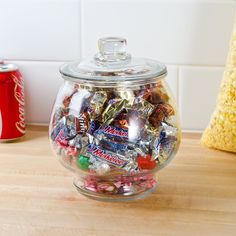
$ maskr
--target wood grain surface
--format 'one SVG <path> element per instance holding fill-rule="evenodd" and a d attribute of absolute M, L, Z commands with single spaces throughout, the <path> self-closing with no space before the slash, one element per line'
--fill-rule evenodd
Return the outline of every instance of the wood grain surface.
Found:
<path fill-rule="evenodd" d="M 199 134 L 187 134 L 183 135 L 181 147 L 176 157 L 171 164 L 159 172 L 159 186 L 156 192 L 149 197 L 145 199 L 127 203 L 107 203 L 90 200 L 79 194 L 72 185 L 73 177 L 71 173 L 60 165 L 58 161 L 51 152 L 48 140 L 46 127 L 28 127 L 27 135 L 20 141 L 12 143 L 0 143 L 0 236 L 22 235 L 85 236 L 126 236 L 133 235 L 137 236 L 178 235 L 205 235 L 210 236 L 225 235 L 236 235 L 236 154 L 207 149 L 199 145 Z"/>

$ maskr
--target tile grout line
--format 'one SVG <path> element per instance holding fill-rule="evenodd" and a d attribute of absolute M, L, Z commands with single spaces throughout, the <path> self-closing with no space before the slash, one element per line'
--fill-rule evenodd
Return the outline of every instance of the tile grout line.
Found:
<path fill-rule="evenodd" d="M 180 66 L 177 66 L 177 108 L 179 112 L 179 116 L 180 122 L 181 122 L 181 113 L 180 98 Z M 181 124 L 181 127 L 183 127 L 182 123 L 179 124 Z"/>
<path fill-rule="evenodd" d="M 84 1 L 82 0 L 80 0 L 80 49 L 81 49 L 80 53 L 80 57 L 81 61 L 84 55 L 84 51 L 83 53 L 84 47 L 84 39 L 83 41 L 84 37 L 84 13 L 83 15 L 84 10 L 83 12 L 84 6 Z"/>
<path fill-rule="evenodd" d="M 177 99 L 176 97 L 177 101 L 176 100 L 177 103 L 177 109 L 179 109 L 179 66 L 177 66 Z"/>
<path fill-rule="evenodd" d="M 82 16 L 81 18 L 82 10 L 82 0 L 78 0 L 79 5 L 78 3 L 79 10 L 78 8 L 79 12 L 78 22 L 79 28 L 79 33 L 78 38 L 80 39 L 79 46 L 79 53 L 78 53 L 81 61 L 82 51 Z"/>

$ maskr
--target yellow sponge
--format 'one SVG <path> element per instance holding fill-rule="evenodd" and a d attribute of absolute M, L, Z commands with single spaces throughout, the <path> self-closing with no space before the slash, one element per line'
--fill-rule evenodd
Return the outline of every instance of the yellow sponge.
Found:
<path fill-rule="evenodd" d="M 221 86 L 216 108 L 213 114 L 209 125 L 206 129 L 202 136 L 201 143 L 209 147 L 232 152 L 236 152 L 236 20 L 231 40 L 229 52 Z"/>

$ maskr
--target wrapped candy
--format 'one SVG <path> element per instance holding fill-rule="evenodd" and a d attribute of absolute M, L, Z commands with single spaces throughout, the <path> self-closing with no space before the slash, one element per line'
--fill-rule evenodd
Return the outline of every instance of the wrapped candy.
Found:
<path fill-rule="evenodd" d="M 155 107 L 153 112 L 149 118 L 149 122 L 152 123 L 150 124 L 156 128 L 160 126 L 160 123 L 169 117 L 175 115 L 173 107 L 169 104 L 165 103 L 167 104 L 159 104 Z"/>
<path fill-rule="evenodd" d="M 90 165 L 91 165 L 91 161 L 90 163 L 89 157 L 83 156 L 84 155 L 79 155 L 78 159 L 77 160 L 77 165 L 78 165 L 80 169 L 84 170 L 88 170 Z"/>
<path fill-rule="evenodd" d="M 67 116 L 69 113 L 69 108 L 60 107 L 56 109 L 53 117 L 53 121 L 52 122 L 54 127 L 56 126 L 61 119 L 62 118 L 65 116 Z"/>
<path fill-rule="evenodd" d="M 153 159 L 157 159 L 158 161 L 158 163 L 162 164 L 166 161 L 167 161 L 169 157 L 170 157 L 175 145 L 176 145 L 177 139 L 177 129 L 169 124 L 165 122 L 162 122 L 162 126 L 161 131 L 159 137 L 154 140 L 153 145 L 153 151 L 152 156 L 153 154 Z"/>
<path fill-rule="evenodd" d="M 134 101 L 133 105 L 131 109 L 136 111 L 143 117 L 149 117 L 152 113 L 154 109 L 154 105 L 153 105 L 144 99 L 139 97 L 137 97 Z"/>
<path fill-rule="evenodd" d="M 100 161 L 94 157 L 92 155 L 89 160 L 91 163 L 91 165 L 89 165 L 89 169 L 93 171 L 95 171 L 95 173 L 101 176 L 101 175 L 105 175 L 107 172 L 108 174 L 111 168 L 109 164 L 102 161 Z"/>
<path fill-rule="evenodd" d="M 138 155 L 138 156 L 137 160 L 139 168 L 143 170 L 144 169 L 149 169 L 147 170 L 153 169 L 155 168 L 157 164 L 156 161 L 151 159 L 151 155 L 149 154 L 145 156 Z"/>
<path fill-rule="evenodd" d="M 113 165 L 121 168 L 127 164 L 127 160 L 125 160 L 125 158 L 120 155 L 116 154 L 106 150 L 100 148 L 100 147 L 93 144 L 89 144 L 87 147 L 87 153 L 101 160 L 109 163 Z"/>
<path fill-rule="evenodd" d="M 88 133 L 92 135 L 93 135 L 93 134 L 100 126 L 100 122 L 97 120 L 91 120 L 88 128 Z"/>
<path fill-rule="evenodd" d="M 95 137 L 100 140 L 106 138 L 106 137 L 110 139 L 119 141 L 127 140 L 128 138 L 128 129 L 125 129 L 112 126 L 104 125 L 102 125 L 94 134 Z"/>
<path fill-rule="evenodd" d="M 107 107 L 104 111 L 102 115 L 103 117 L 103 123 L 109 125 L 114 119 L 125 107 L 129 102 L 128 100 L 124 99 L 122 100 L 118 99 L 114 99 L 112 100 L 111 100 Z"/>
<path fill-rule="evenodd" d="M 102 114 L 104 103 L 106 102 L 107 98 L 107 94 L 103 91 L 98 91 L 100 92 L 95 92 L 90 101 L 90 103 L 88 107 L 88 114 L 89 114 L 91 119 L 95 119 L 100 117 L 99 116 Z"/>

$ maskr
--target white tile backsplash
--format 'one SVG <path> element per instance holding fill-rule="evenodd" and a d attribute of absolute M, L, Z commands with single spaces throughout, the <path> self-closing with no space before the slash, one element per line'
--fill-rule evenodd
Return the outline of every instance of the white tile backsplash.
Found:
<path fill-rule="evenodd" d="M 83 45 L 82 52 L 83 56 L 93 56 L 96 49 L 95 43 L 99 37 L 121 35 L 128 39 L 128 46 L 129 52 L 136 56 L 142 56 L 157 59 L 168 64 L 215 65 L 224 65 L 225 61 L 228 43 L 233 24 L 236 2 L 232 1 L 212 1 L 204 0 L 187 1 L 141 0 L 82 0 L 83 23 L 82 27 L 82 41 Z"/>
<path fill-rule="evenodd" d="M 209 121 L 216 104 L 217 95 L 219 91 L 220 83 L 223 73 L 223 68 L 207 67 L 181 67 L 179 71 L 179 105 L 181 118 L 182 128 L 186 130 L 201 130 L 205 129 Z"/>
<path fill-rule="evenodd" d="M 25 82 L 25 89 L 26 111 L 27 123 L 49 123 L 50 115 L 55 98 L 60 86 L 63 82 L 58 69 L 62 62 L 36 62 L 14 61 L 19 67 Z"/>
<path fill-rule="evenodd" d="M 72 60 L 80 57 L 80 0 L 0 0 L 0 20 L 1 24 L 0 35 L 0 57 L 10 60 Z"/>
<path fill-rule="evenodd" d="M 26 86 L 26 99 L 27 121 L 31 123 L 48 123 L 51 109 L 55 97 L 62 80 L 58 71 L 59 66 L 65 61 L 94 56 L 97 51 L 97 41 L 100 37 L 109 36 L 122 36 L 128 39 L 128 51 L 134 56 L 153 58 L 166 63 L 168 68 L 168 75 L 166 80 L 178 102 L 180 111 L 183 130 L 203 130 L 209 121 L 210 116 L 214 108 L 218 90 L 228 49 L 230 36 L 233 26 L 236 1 L 230 0 L 20 0 L 0 0 L 0 20 L 1 24 L 0 37 L 0 57 L 15 62 L 20 68 L 24 77 Z"/>

